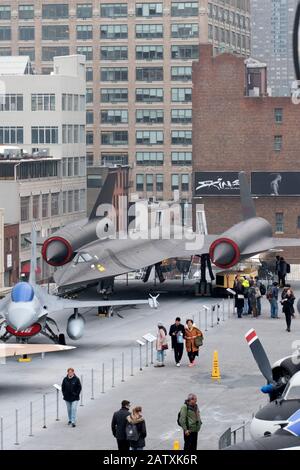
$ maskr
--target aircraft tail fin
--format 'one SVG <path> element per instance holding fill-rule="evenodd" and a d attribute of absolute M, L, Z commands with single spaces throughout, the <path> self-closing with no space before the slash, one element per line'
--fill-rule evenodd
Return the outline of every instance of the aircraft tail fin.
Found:
<path fill-rule="evenodd" d="M 29 282 L 32 286 L 36 284 L 36 280 L 37 260 L 37 233 L 35 229 L 34 225 L 32 225 L 31 234 L 31 250 L 30 271 Z"/>
<path fill-rule="evenodd" d="M 113 172 L 108 173 L 107 177 L 101 189 L 94 205 L 89 216 L 89 220 L 91 220 L 97 217 L 96 215 L 98 207 L 102 204 L 111 204 L 112 202 L 113 193 L 115 188 L 115 181 L 117 177 L 117 172 L 113 171 Z"/>
<path fill-rule="evenodd" d="M 256 211 L 253 199 L 250 192 L 250 188 L 247 180 L 245 172 L 240 172 L 239 174 L 240 190 L 240 194 L 242 210 L 242 214 L 243 220 L 246 220 L 251 218 L 256 217 Z"/>

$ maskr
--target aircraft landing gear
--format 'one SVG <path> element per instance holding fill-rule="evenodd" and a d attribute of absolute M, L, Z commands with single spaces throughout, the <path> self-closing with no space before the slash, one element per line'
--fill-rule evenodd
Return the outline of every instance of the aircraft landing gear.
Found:
<path fill-rule="evenodd" d="M 57 324 L 52 318 L 48 317 L 43 328 L 40 333 L 45 336 L 56 344 L 66 345 L 65 336 L 64 334 L 60 333 L 59 334 L 59 329 Z M 54 325 L 57 330 L 56 334 L 50 326 L 49 323 L 53 325 Z"/>

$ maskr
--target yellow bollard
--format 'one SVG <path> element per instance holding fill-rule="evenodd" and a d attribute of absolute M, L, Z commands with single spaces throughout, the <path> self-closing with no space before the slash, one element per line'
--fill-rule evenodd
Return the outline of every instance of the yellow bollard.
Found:
<path fill-rule="evenodd" d="M 173 450 L 180 450 L 180 444 L 178 440 L 175 440 L 173 446 Z"/>
<path fill-rule="evenodd" d="M 22 358 L 20 358 L 22 357 L 18 358 L 18 362 L 31 362 L 32 359 L 26 355 L 23 355 Z"/>
<path fill-rule="evenodd" d="M 213 358 L 212 372 L 211 376 L 212 380 L 216 380 L 220 381 L 221 377 L 220 372 L 219 362 L 218 355 L 218 351 L 214 351 Z"/>

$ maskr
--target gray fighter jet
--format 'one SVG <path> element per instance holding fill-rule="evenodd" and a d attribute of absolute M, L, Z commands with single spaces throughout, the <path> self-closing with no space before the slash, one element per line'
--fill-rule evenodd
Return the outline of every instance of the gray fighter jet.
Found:
<path fill-rule="evenodd" d="M 12 336 L 16 337 L 19 341 L 26 342 L 32 337 L 40 333 L 57 343 L 65 344 L 65 339 L 64 334 L 59 334 L 59 330 L 55 320 L 49 317 L 51 313 L 65 309 L 74 309 L 74 313 L 69 318 L 67 324 L 67 333 L 70 338 L 74 340 L 78 339 L 83 335 L 85 322 L 84 317 L 78 313 L 78 308 L 84 308 L 116 306 L 126 305 L 147 304 L 151 307 L 157 308 L 158 304 L 157 297 L 150 296 L 149 300 L 121 300 L 113 301 L 109 300 L 83 301 L 65 299 L 54 295 L 50 295 L 45 288 L 36 284 L 36 236 L 35 231 L 32 231 L 31 238 L 32 243 L 31 264 L 29 282 L 20 282 L 15 285 L 12 290 L 4 299 L 0 300 L 0 325 L 6 329 L 0 340 L 5 342 Z M 53 326 L 57 329 L 57 334 L 52 330 Z"/>
<path fill-rule="evenodd" d="M 236 224 L 220 235 L 204 235 L 199 238 L 198 247 L 188 248 L 187 240 L 179 235 L 183 227 L 173 227 L 173 232 L 169 239 L 157 238 L 152 240 L 150 232 L 123 239 L 109 237 L 114 228 L 109 225 L 108 218 L 96 218 L 96 208 L 88 220 L 83 221 L 67 226 L 54 234 L 44 242 L 42 253 L 45 260 L 51 265 L 61 266 L 56 272 L 54 277 L 57 284 L 62 287 L 86 285 L 132 271 L 150 267 L 154 265 L 161 281 L 164 280 L 159 266 L 163 260 L 176 257 L 185 257 L 195 255 L 209 254 L 211 260 L 218 268 L 229 269 L 242 260 L 270 249 L 291 246 L 300 246 L 300 239 L 274 238 L 271 225 L 266 219 L 256 216 L 256 211 L 244 171 L 239 173 L 242 221 Z M 98 222 L 100 229 L 96 229 Z"/>

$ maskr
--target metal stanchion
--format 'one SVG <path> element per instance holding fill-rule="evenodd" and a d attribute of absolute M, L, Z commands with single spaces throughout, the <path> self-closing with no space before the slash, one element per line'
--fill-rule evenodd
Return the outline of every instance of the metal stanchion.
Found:
<path fill-rule="evenodd" d="M 205 314 L 205 331 L 208 331 L 208 312 L 209 308 L 206 306 L 204 306 Z"/>
<path fill-rule="evenodd" d="M 217 304 L 217 325 L 219 325 L 220 321 L 220 304 Z"/>
<path fill-rule="evenodd" d="M 138 370 L 142 371 L 142 344 L 139 345 L 140 359 L 140 369 Z"/>
<path fill-rule="evenodd" d="M 242 436 L 243 434 L 243 441 L 245 441 L 245 421 L 243 421 Z"/>
<path fill-rule="evenodd" d="M 230 312 L 231 304 L 230 306 L 231 302 L 230 296 L 228 296 L 228 320 L 230 317 Z"/>
<path fill-rule="evenodd" d="M 60 390 L 56 389 L 56 421 L 59 421 L 59 391 Z"/>
<path fill-rule="evenodd" d="M 214 324 L 213 326 L 214 316 L 214 312 L 215 306 L 213 305 L 214 306 L 210 306 L 211 320 L 211 325 L 210 325 L 213 329 Z"/>
<path fill-rule="evenodd" d="M 94 370 L 92 367 L 91 372 L 91 400 L 94 400 Z"/>
<path fill-rule="evenodd" d="M 154 363 L 153 357 L 154 353 L 154 346 L 152 341 L 151 344 L 151 360 L 150 364 L 153 365 Z"/>
<path fill-rule="evenodd" d="M 225 302 L 223 297 L 222 302 L 222 320 L 225 321 Z"/>
<path fill-rule="evenodd" d="M 47 428 L 46 423 L 46 396 L 44 393 L 43 398 L 43 429 L 46 429 Z"/>
<path fill-rule="evenodd" d="M 101 393 L 104 394 L 105 392 L 105 376 L 104 371 L 105 373 L 105 366 L 103 362 L 102 364 L 102 389 Z"/>
<path fill-rule="evenodd" d="M 81 379 L 80 377 L 82 387 L 81 391 L 80 400 L 80 406 L 84 406 L 83 403 L 83 375 L 81 375 Z"/>
<path fill-rule="evenodd" d="M 148 346 L 149 344 L 147 340 L 146 343 L 146 362 L 145 366 L 148 367 L 149 363 L 148 365 Z"/>
<path fill-rule="evenodd" d="M 18 411 L 16 408 L 15 413 L 15 437 L 16 437 L 15 441 L 15 445 L 19 445 L 19 440 L 18 442 L 19 437 L 19 433 L 18 424 L 19 426 L 18 419 Z"/>
<path fill-rule="evenodd" d="M 125 364 L 124 351 L 122 354 L 122 380 L 120 381 L 124 382 L 125 380 Z"/>
<path fill-rule="evenodd" d="M 34 403 L 30 402 L 30 424 L 29 437 L 33 437 L 33 404 Z"/>
<path fill-rule="evenodd" d="M 133 348 L 131 348 L 131 376 L 133 376 L 134 375 L 133 370 Z"/>
<path fill-rule="evenodd" d="M 112 359 L 112 388 L 116 387 L 115 386 L 115 359 Z"/>
<path fill-rule="evenodd" d="M 201 329 L 201 311 L 199 311 L 198 314 L 198 328 Z"/>
<path fill-rule="evenodd" d="M 4 436 L 3 431 L 4 433 L 3 421 L 3 417 L 1 417 L 0 420 L 0 450 L 4 450 Z"/>

